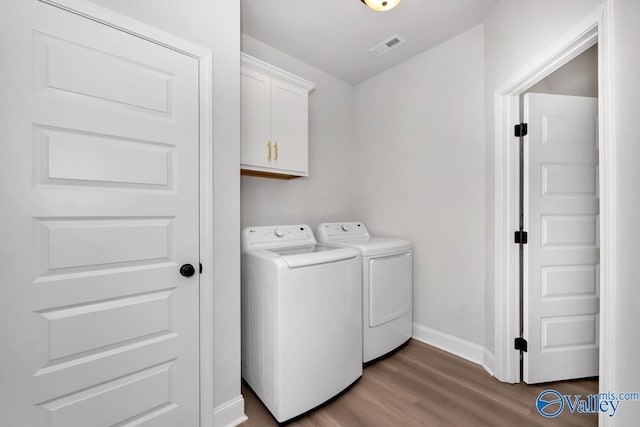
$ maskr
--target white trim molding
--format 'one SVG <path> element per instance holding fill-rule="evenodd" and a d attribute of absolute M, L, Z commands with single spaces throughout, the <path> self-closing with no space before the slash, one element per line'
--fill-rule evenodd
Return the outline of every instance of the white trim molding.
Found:
<path fill-rule="evenodd" d="M 413 323 L 413 338 L 424 343 L 448 352 L 474 363 L 479 365 L 483 365 L 483 358 L 484 348 L 480 345 L 470 342 L 460 338 L 425 326 L 420 325 Z"/>
<path fill-rule="evenodd" d="M 278 80 L 290 83 L 301 88 L 310 93 L 316 86 L 315 84 L 280 68 L 274 66 L 266 62 L 251 56 L 241 51 L 241 66 L 267 75 Z"/>
<path fill-rule="evenodd" d="M 615 366 L 616 332 L 615 313 L 617 278 L 616 262 L 617 240 L 616 217 L 617 194 L 616 177 L 615 99 L 614 19 L 613 0 L 607 0 L 602 9 L 599 19 L 599 82 L 599 114 L 600 166 L 599 170 L 600 194 L 600 322 L 599 391 L 618 390 L 614 381 L 616 377 Z M 599 416 L 599 425 L 605 427 L 613 424 L 612 419 L 601 412 Z"/>
<path fill-rule="evenodd" d="M 200 120 L 200 144 L 199 148 L 200 162 L 200 260 L 203 266 L 200 276 L 200 398 L 201 427 L 210 427 L 214 426 L 214 355 L 214 311 L 213 282 L 214 227 L 213 190 L 213 62 L 211 52 L 199 58 Z"/>
<path fill-rule="evenodd" d="M 187 41 L 126 16 L 84 0 L 38 0 L 43 2 L 170 49 L 197 60 L 199 68 L 199 132 L 200 206 L 200 260 L 204 269 L 200 277 L 200 292 L 199 299 L 200 323 L 199 327 L 200 341 L 199 356 L 200 360 L 200 427 L 213 427 L 214 421 L 213 393 L 214 387 L 213 368 L 213 289 L 211 285 L 213 280 L 213 109 L 213 96 L 212 51 Z M 239 405 L 243 416 L 244 405 L 242 400 Z"/>
<path fill-rule="evenodd" d="M 413 336 L 412 338 L 462 358 L 483 367 L 489 375 L 494 376 L 494 355 L 487 349 L 482 346 L 452 335 L 421 325 L 413 323 Z"/>
<path fill-rule="evenodd" d="M 495 360 L 494 354 L 489 351 L 488 349 L 484 348 L 483 351 L 483 358 L 482 365 L 489 375 L 494 376 L 495 376 L 494 372 Z"/>
<path fill-rule="evenodd" d="M 518 224 L 518 187 L 519 167 L 517 147 L 512 133 L 513 125 L 519 121 L 519 95 L 593 45 L 598 43 L 599 81 L 600 196 L 601 264 L 600 325 L 600 391 L 612 389 L 613 370 L 614 326 L 614 301 L 616 280 L 615 265 L 616 232 L 615 225 L 615 136 L 613 116 L 613 73 L 612 26 L 612 1 L 608 0 L 573 29 L 543 52 L 496 90 L 495 97 L 495 298 L 495 377 L 504 382 L 515 383 L 520 381 L 519 352 L 513 349 L 513 341 L 519 330 L 518 247 L 512 243 L 513 232 Z M 601 417 L 601 426 L 609 422 Z"/>
<path fill-rule="evenodd" d="M 248 419 L 244 412 L 244 400 L 241 395 L 215 408 L 214 413 L 214 420 L 213 425 L 216 427 L 235 427 L 242 423 Z"/>

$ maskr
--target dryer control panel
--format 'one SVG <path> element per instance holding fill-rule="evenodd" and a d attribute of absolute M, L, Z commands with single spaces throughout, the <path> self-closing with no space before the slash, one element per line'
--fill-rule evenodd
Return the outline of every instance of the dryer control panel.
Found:
<path fill-rule="evenodd" d="M 309 245 L 317 243 L 311 228 L 307 225 L 264 226 L 244 228 L 242 235 L 242 249 L 262 248 L 285 247 L 304 245 Z"/>
<path fill-rule="evenodd" d="M 364 223 L 360 222 L 340 222 L 338 223 L 326 223 L 320 224 L 317 231 L 318 231 L 321 241 L 326 241 L 338 238 L 338 239 L 345 238 L 355 238 L 362 239 L 371 237 Z"/>

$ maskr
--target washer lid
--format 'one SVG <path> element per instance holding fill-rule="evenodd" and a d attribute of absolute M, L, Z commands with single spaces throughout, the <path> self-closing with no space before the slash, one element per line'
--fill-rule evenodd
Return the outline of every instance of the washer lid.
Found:
<path fill-rule="evenodd" d="M 369 237 L 371 238 L 359 239 L 348 239 L 342 240 L 334 239 L 331 243 L 342 246 L 357 248 L 363 256 L 373 256 L 384 255 L 408 251 L 412 249 L 412 244 L 408 241 L 402 239 L 388 238 L 383 238 Z"/>
<path fill-rule="evenodd" d="M 308 266 L 321 264 L 355 258 L 360 254 L 355 249 L 323 244 L 312 244 L 299 246 L 262 249 L 282 259 L 291 268 Z"/>

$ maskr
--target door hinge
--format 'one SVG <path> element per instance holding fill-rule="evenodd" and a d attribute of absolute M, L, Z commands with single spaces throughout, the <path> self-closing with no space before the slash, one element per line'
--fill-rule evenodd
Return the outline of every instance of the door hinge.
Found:
<path fill-rule="evenodd" d="M 202 263 L 200 263 L 199 266 L 199 273 L 202 274 L 203 268 Z"/>
<path fill-rule="evenodd" d="M 514 344 L 515 350 L 526 352 L 528 351 L 528 345 L 527 340 L 521 337 L 516 337 L 515 340 Z"/>
<path fill-rule="evenodd" d="M 527 135 L 528 133 L 528 124 L 526 123 L 523 123 L 515 125 L 515 137 L 523 137 Z"/>
<path fill-rule="evenodd" d="M 527 244 L 528 240 L 528 233 L 525 231 L 516 231 L 514 237 L 515 243 L 518 244 Z"/>

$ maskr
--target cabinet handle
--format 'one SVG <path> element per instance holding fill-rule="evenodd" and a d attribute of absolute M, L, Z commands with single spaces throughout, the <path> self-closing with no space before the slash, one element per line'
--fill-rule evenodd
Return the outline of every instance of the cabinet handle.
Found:
<path fill-rule="evenodd" d="M 267 159 L 270 163 L 272 155 L 271 141 L 269 140 L 267 145 L 268 147 L 268 154 Z"/>
<path fill-rule="evenodd" d="M 278 145 L 277 140 L 274 145 L 275 152 L 274 161 L 277 161 L 278 159 Z"/>

